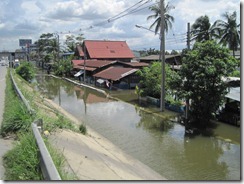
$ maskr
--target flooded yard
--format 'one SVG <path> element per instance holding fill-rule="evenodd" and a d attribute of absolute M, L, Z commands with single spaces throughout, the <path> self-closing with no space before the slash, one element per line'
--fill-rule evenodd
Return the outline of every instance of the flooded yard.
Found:
<path fill-rule="evenodd" d="M 47 76 L 38 75 L 36 78 L 38 84 L 37 90 L 72 114 L 78 119 L 108 139 L 127 153 L 147 165 L 160 174 L 170 180 L 240 180 L 241 159 L 240 158 L 240 128 L 221 123 L 219 123 L 215 130 L 215 136 L 209 137 L 198 136 L 191 138 L 185 136 L 184 126 L 175 122 L 167 121 L 163 118 L 150 112 L 151 111 L 160 111 L 156 108 L 145 108 L 145 111 L 137 106 L 126 102 L 113 100 L 108 98 L 103 94 L 87 88 L 77 86 L 69 82 Z M 133 91 L 127 91 L 126 93 L 120 92 L 114 92 L 110 94 L 129 102 L 133 102 Z"/>

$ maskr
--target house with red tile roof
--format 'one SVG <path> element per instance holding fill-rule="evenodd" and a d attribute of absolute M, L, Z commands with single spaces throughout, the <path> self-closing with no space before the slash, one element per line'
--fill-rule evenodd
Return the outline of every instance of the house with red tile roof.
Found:
<path fill-rule="evenodd" d="M 84 40 L 82 46 L 78 45 L 77 46 L 75 54 L 77 56 L 81 59 L 84 59 L 86 56 L 86 59 L 108 60 L 117 60 L 125 62 L 131 62 L 131 60 L 135 57 L 133 53 L 130 49 L 126 42 L 127 41 L 119 41 L 99 40 Z"/>
<path fill-rule="evenodd" d="M 76 77 L 80 77 L 80 75 L 84 74 L 85 71 L 86 73 L 86 79 L 89 83 L 93 82 L 93 75 L 103 70 L 108 68 L 114 64 L 118 62 L 117 61 L 103 60 L 93 60 L 89 59 L 91 60 L 72 60 L 73 68 L 73 75 Z M 84 80 L 82 75 L 81 77 L 82 79 L 80 80 Z"/>
<path fill-rule="evenodd" d="M 93 75 L 95 78 L 95 85 L 99 85 L 100 86 L 102 85 L 111 89 L 113 88 L 120 89 L 130 89 L 135 88 L 135 87 L 139 82 L 139 76 L 135 73 L 140 69 L 131 68 L 113 67 L 113 66 Z"/>
<path fill-rule="evenodd" d="M 135 57 L 133 53 L 130 49 L 125 41 L 119 41 L 97 40 L 85 40 L 82 45 L 77 45 L 75 56 L 78 56 L 79 60 L 72 60 L 73 67 L 75 72 L 74 76 L 79 77 L 81 81 L 84 81 L 84 77 L 86 82 L 100 86 L 126 89 L 130 89 L 135 87 L 139 82 L 139 77 L 134 73 L 138 70 L 150 64 L 139 62 L 131 62 Z"/>

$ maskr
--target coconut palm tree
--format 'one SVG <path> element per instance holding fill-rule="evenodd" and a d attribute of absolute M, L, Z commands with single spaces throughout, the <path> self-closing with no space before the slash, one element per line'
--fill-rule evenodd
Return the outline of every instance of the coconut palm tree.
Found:
<path fill-rule="evenodd" d="M 234 52 L 238 47 L 240 44 L 240 24 L 237 24 L 236 21 L 237 15 L 235 10 L 232 14 L 227 13 L 227 12 L 222 15 L 226 20 L 226 21 L 221 20 L 217 20 L 214 24 L 214 26 L 218 29 L 220 34 L 220 38 L 219 42 L 225 46 L 229 45 L 228 46 L 230 50 L 233 50 L 233 56 L 235 55 Z"/>
<path fill-rule="evenodd" d="M 216 28 L 213 26 L 211 26 L 211 24 L 207 15 L 197 18 L 196 20 L 192 26 L 191 29 L 192 36 L 192 40 L 196 40 L 197 42 L 201 42 L 214 39 L 214 38 L 218 38 L 218 36 Z"/>
<path fill-rule="evenodd" d="M 151 30 L 155 25 L 155 34 L 157 34 L 159 32 L 160 28 L 161 21 L 161 17 L 160 17 L 161 15 L 160 2 L 159 2 L 155 5 L 148 8 L 153 12 L 154 12 L 154 14 L 147 17 L 147 20 L 154 19 L 155 19 L 155 20 L 151 26 L 150 27 Z M 171 28 L 172 28 L 172 24 L 174 21 L 174 17 L 168 14 L 171 8 L 172 10 L 173 6 L 170 6 L 168 2 L 164 10 L 165 14 L 164 17 L 165 15 L 165 31 L 168 32 L 168 29 Z"/>

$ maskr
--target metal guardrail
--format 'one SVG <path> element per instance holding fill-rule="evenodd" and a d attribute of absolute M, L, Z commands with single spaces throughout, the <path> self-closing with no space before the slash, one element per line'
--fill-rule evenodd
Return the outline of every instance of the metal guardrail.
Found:
<path fill-rule="evenodd" d="M 31 124 L 34 136 L 35 136 L 36 142 L 39 149 L 40 157 L 40 165 L 44 179 L 47 180 L 61 180 L 61 178 L 57 170 L 49 153 L 44 142 L 40 133 L 41 131 L 42 133 L 42 123 L 43 125 L 42 119 L 40 119 L 35 121 Z M 12 75 L 12 71 L 10 71 L 11 79 L 14 85 L 14 87 L 17 93 L 26 106 L 30 114 L 35 114 L 35 112 L 30 106 L 28 102 L 25 98 L 22 93 L 17 86 L 17 85 L 14 80 Z"/>
<path fill-rule="evenodd" d="M 26 106 L 28 110 L 31 115 L 35 114 L 35 112 L 30 106 L 28 102 L 25 98 L 22 93 L 17 86 L 16 82 L 14 80 L 12 75 L 12 71 L 10 71 L 11 79 L 14 85 L 14 87 L 17 93 L 23 102 Z"/>
<path fill-rule="evenodd" d="M 40 131 L 41 130 L 42 132 L 42 123 L 43 125 L 42 119 L 38 119 L 40 120 L 37 120 L 31 124 L 34 135 L 36 139 L 37 144 L 39 148 L 40 156 L 40 163 L 43 176 L 45 180 L 61 180 L 61 178 L 57 170 L 49 153 L 41 136 Z"/>

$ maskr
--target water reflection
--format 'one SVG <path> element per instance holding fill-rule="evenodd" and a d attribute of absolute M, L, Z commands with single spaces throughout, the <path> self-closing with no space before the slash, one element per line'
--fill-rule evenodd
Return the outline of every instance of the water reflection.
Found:
<path fill-rule="evenodd" d="M 240 130 L 235 128 L 231 128 L 222 124 L 217 127 L 217 135 L 224 139 L 209 137 L 196 136 L 195 138 L 185 137 L 184 127 L 182 125 L 166 121 L 160 117 L 144 111 L 135 106 L 119 101 L 115 101 L 108 99 L 105 95 L 89 89 L 76 86 L 68 82 L 48 77 L 44 77 L 38 76 L 37 80 L 39 84 L 38 88 L 44 94 L 79 119 L 128 153 L 147 165 L 167 178 L 173 180 L 240 180 L 240 145 L 225 141 L 225 139 L 239 140 L 240 136 Z M 228 132 L 232 132 L 230 137 Z"/>
<path fill-rule="evenodd" d="M 161 131 L 165 133 L 169 131 L 168 130 L 173 128 L 174 126 L 174 124 L 172 122 L 162 119 L 162 117 L 156 116 L 154 114 L 154 116 L 150 113 L 145 112 L 141 110 L 137 111 L 136 111 L 139 115 L 140 116 L 140 120 L 138 124 L 137 125 L 138 127 L 142 127 L 146 129 L 155 129 Z"/>

